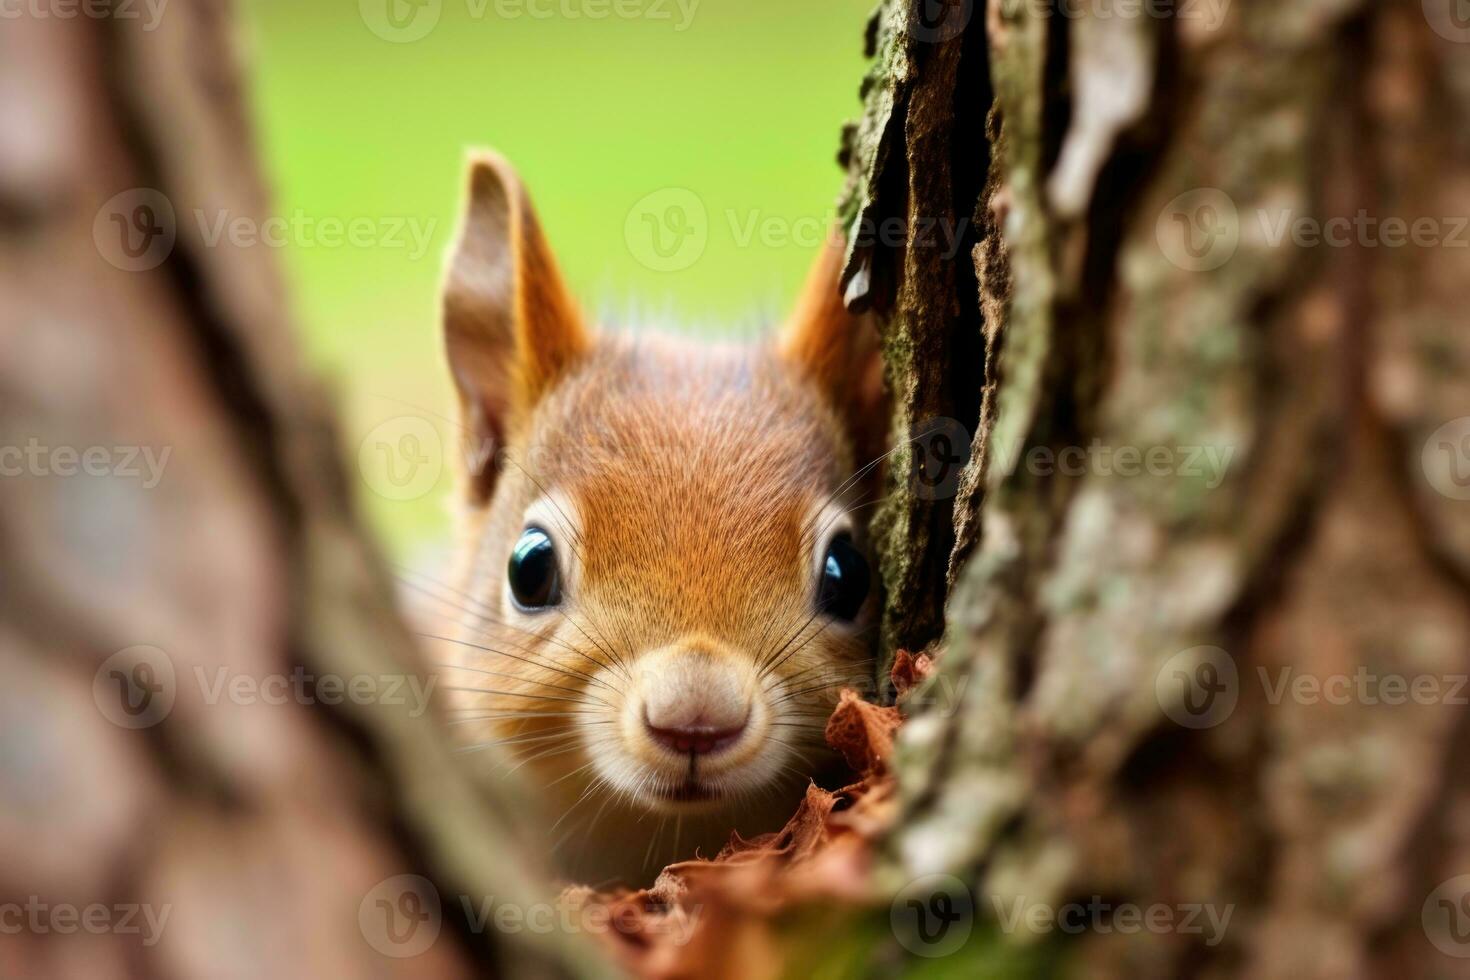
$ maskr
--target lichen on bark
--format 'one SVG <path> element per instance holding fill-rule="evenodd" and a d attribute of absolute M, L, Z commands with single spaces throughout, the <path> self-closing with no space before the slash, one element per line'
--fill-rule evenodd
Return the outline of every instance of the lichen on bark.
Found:
<path fill-rule="evenodd" d="M 1466 511 L 1428 481 L 1418 454 L 1438 429 L 1469 411 L 1464 374 L 1470 355 L 1447 288 L 1468 271 L 1463 250 L 1383 248 L 1361 237 L 1338 246 L 1302 244 L 1292 232 L 1302 218 L 1320 228 L 1365 212 L 1409 218 L 1466 214 L 1465 58 L 1415 3 L 1296 0 L 1268 5 L 1199 5 L 1164 16 L 1122 18 L 1013 0 L 995 0 L 969 21 L 993 84 L 992 171 L 971 210 L 995 219 L 971 252 L 978 295 L 953 291 L 957 280 L 906 249 L 897 269 L 885 339 L 900 436 L 937 406 L 963 404 L 932 368 L 948 310 L 976 311 L 986 343 L 983 370 L 968 366 L 982 400 L 974 449 L 943 530 L 907 480 L 915 461 L 899 457 L 889 503 L 875 524 L 890 596 L 884 639 L 889 648 L 945 635 L 940 670 L 914 697 L 897 752 L 903 812 L 887 844 L 890 883 L 933 872 L 961 873 L 998 904 L 1015 897 L 1054 905 L 1080 893 L 1229 906 L 1244 914 L 1217 949 L 1186 935 L 1089 934 L 1074 941 L 1099 975 L 1219 971 L 1264 976 L 1374 974 L 1391 962 L 1438 963 L 1418 921 L 1419 902 L 1462 861 L 1467 831 L 1443 764 L 1467 739 L 1463 710 L 1357 702 L 1335 707 L 1267 695 L 1281 674 L 1453 677 L 1466 670 Z M 957 183 L 958 158 L 926 158 L 926 129 L 957 124 L 920 115 L 930 82 L 953 77 L 943 43 L 912 55 L 886 134 L 901 144 L 868 157 L 881 212 L 915 214 Z M 1233 673 L 1234 710 L 1208 727 L 1178 722 L 1193 670 L 1219 656 Z M 1167 472 L 1118 470 L 1153 450 Z M 1084 461 L 1073 473 L 1059 465 L 1065 451 Z M 914 24 L 891 12 L 880 23 Z"/>

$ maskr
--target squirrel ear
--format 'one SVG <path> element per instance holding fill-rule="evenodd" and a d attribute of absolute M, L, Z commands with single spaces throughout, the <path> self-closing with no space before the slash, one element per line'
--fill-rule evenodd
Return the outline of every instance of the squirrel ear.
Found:
<path fill-rule="evenodd" d="M 485 503 L 493 489 L 494 453 L 526 420 L 528 413 L 557 379 L 590 345 L 577 306 L 567 291 L 528 198 L 514 169 L 496 153 L 476 150 L 469 159 L 466 212 L 449 263 L 443 291 L 443 324 L 447 357 L 459 399 L 469 466 L 469 491 L 473 503 Z"/>
<path fill-rule="evenodd" d="M 865 459 L 881 449 L 888 423 L 881 358 L 876 327 L 871 316 L 851 313 L 844 304 L 841 281 L 846 253 L 841 238 L 834 231 L 818 255 L 778 344 L 778 353 L 820 387 L 847 424 L 856 449 Z"/>

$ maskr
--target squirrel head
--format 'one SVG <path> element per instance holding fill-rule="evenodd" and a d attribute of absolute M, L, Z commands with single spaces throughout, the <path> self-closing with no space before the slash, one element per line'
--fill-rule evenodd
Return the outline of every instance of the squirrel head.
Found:
<path fill-rule="evenodd" d="M 464 596 L 449 661 L 455 720 L 471 744 L 501 743 L 526 764 L 569 832 L 599 819 L 616 858 L 583 839 L 579 858 L 559 862 L 570 873 L 633 872 L 627 860 L 663 821 L 638 822 L 651 812 L 708 828 L 703 844 L 717 848 L 731 830 L 773 830 L 826 758 L 822 729 L 843 685 L 862 685 L 871 674 L 877 579 L 864 551 L 864 507 L 873 504 L 886 417 L 874 331 L 843 308 L 838 289 L 842 250 L 831 246 L 820 256 L 790 322 L 777 337 L 747 344 L 703 344 L 660 336 L 593 331 L 565 287 L 524 189 L 510 165 L 492 153 L 476 153 L 469 164 L 467 212 L 449 263 L 443 298 L 444 335 L 465 441 L 457 592 Z"/>

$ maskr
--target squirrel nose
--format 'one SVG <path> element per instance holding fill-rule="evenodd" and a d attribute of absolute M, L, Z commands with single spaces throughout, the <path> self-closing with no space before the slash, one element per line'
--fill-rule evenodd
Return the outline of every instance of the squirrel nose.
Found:
<path fill-rule="evenodd" d="M 653 653 L 644 660 L 640 686 L 643 726 L 648 737 L 663 748 L 682 755 L 714 753 L 734 745 L 746 730 L 752 711 L 750 684 L 744 674 L 725 659 L 683 649 L 674 648 Z"/>
<path fill-rule="evenodd" d="M 745 730 L 747 723 L 743 720 L 736 725 L 722 727 L 710 725 L 689 724 L 672 727 L 659 727 L 645 716 L 645 725 L 650 737 L 666 748 L 680 754 L 707 754 L 717 752 L 734 744 Z"/>

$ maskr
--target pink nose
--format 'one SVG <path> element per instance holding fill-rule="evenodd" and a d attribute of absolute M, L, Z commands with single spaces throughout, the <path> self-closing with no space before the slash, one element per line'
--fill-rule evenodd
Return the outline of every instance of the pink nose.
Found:
<path fill-rule="evenodd" d="M 701 724 L 689 724 L 672 727 L 658 727 L 645 717 L 645 725 L 650 736 L 661 745 L 679 754 L 707 754 L 720 751 L 734 744 L 745 730 L 746 724 L 743 720 L 737 725 L 723 727 Z"/>
<path fill-rule="evenodd" d="M 739 670 L 739 661 L 732 657 L 717 656 L 682 643 L 649 653 L 640 662 L 639 688 L 642 699 L 642 721 L 649 739 L 668 751 L 686 756 L 707 755 L 728 749 L 739 741 L 752 718 L 751 672 Z"/>

